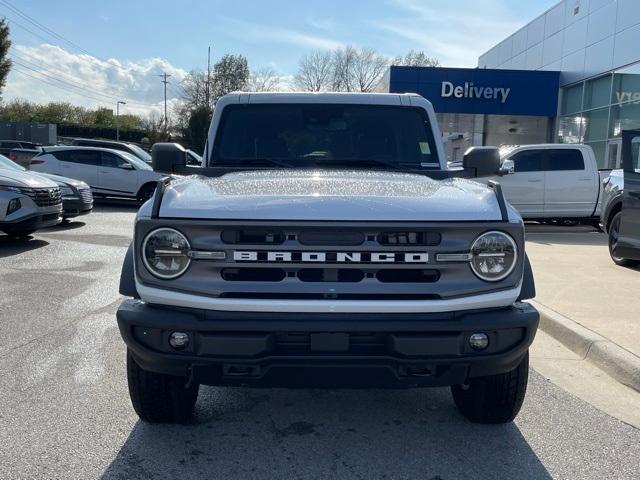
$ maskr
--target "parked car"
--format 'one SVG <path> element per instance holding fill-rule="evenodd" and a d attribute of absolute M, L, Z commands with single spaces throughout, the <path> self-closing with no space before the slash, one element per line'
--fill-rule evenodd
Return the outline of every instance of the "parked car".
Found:
<path fill-rule="evenodd" d="M 597 224 L 600 211 L 600 194 L 602 180 L 609 172 L 599 171 L 594 153 L 590 146 L 579 144 L 541 144 L 505 148 L 501 149 L 501 159 L 513 161 L 515 174 L 495 178 L 501 185 L 507 199 L 520 213 L 524 219 L 553 220 L 560 219 L 585 221 Z"/>
<path fill-rule="evenodd" d="M 76 146 L 80 146 L 104 148 L 126 152 L 135 156 L 149 164 L 151 163 L 151 155 L 136 144 L 125 142 L 105 140 L 76 138 L 71 143 L 71 145 Z"/>
<path fill-rule="evenodd" d="M 137 212 L 134 237 L 123 266 L 120 291 L 126 298 L 117 311 L 118 328 L 127 346 L 128 385 L 133 407 L 144 422 L 180 422 L 191 415 L 200 385 L 274 387 L 406 387 L 450 386 L 454 401 L 464 416 L 477 423 L 503 423 L 513 420 L 523 403 L 528 379 L 528 350 L 538 328 L 538 311 L 524 300 L 535 297 L 534 281 L 525 251 L 524 226 L 520 214 L 506 202 L 498 184 L 478 178 L 503 173 L 497 148 L 476 146 L 465 153 L 461 172 L 447 171 L 441 138 L 432 104 L 416 94 L 235 94 L 222 97 L 215 106 L 202 167 L 189 167 L 182 153 L 154 156 L 154 168 L 169 174 L 199 174 L 175 180 L 171 177 L 160 183 L 158 193 Z M 457 173 L 478 179 L 453 178 Z"/>
<path fill-rule="evenodd" d="M 60 190 L 57 184 L 48 179 L 26 171 L 21 171 L 11 168 L 0 168 L 0 230 L 12 236 L 21 237 L 27 236 L 39 229 L 57 225 L 62 221 L 62 199 Z"/>
<path fill-rule="evenodd" d="M 102 148 L 66 146 L 48 147 L 32 159 L 30 170 L 36 172 L 44 172 L 82 180 L 90 186 L 95 196 L 111 196 L 135 198 L 141 201 L 147 201 L 153 195 L 158 180 L 164 178 L 163 174 L 156 173 L 149 165 L 138 158 L 126 152 Z"/>
<path fill-rule="evenodd" d="M 20 140 L 0 140 L 0 154 L 8 156 L 11 150 L 15 148 L 19 148 L 36 149 L 42 146 L 37 143 L 24 141 Z"/>
<path fill-rule="evenodd" d="M 622 131 L 622 169 L 614 170 L 604 181 L 602 214 L 600 220 L 601 227 L 607 232 L 610 256 L 617 265 L 628 267 L 640 266 L 640 130 Z"/>
<path fill-rule="evenodd" d="M 42 147 L 36 147 L 34 148 L 12 148 L 7 156 L 8 158 L 17 164 L 29 170 L 32 158 L 42 152 Z"/>
<path fill-rule="evenodd" d="M 54 182 L 59 186 L 63 203 L 63 211 L 62 216 L 64 220 L 82 215 L 89 214 L 93 207 L 93 197 L 90 188 L 85 182 L 65 177 L 40 172 L 36 174 Z M 7 169 L 23 172 L 27 170 L 4 156 L 0 154 L 0 169 Z"/>

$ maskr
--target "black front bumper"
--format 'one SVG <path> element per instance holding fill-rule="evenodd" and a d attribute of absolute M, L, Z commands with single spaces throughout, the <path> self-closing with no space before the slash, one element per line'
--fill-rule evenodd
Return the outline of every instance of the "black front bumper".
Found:
<path fill-rule="evenodd" d="M 168 308 L 148 305 L 138 300 L 125 300 L 117 312 L 118 325 L 123 338 L 139 365 L 144 369 L 160 373 L 183 376 L 198 383 L 210 385 L 238 385 L 272 387 L 395 387 L 445 386 L 464 383 L 468 378 L 504 373 L 516 367 L 533 341 L 539 320 L 538 312 L 527 303 L 518 303 L 508 308 L 438 314 L 320 314 L 228 312 Z M 180 352 L 172 349 L 167 339 L 173 331 L 187 332 L 191 340 L 189 346 Z M 488 349 L 477 353 L 468 344 L 469 335 L 477 332 L 487 333 L 490 340 Z"/>
<path fill-rule="evenodd" d="M 8 233 L 37 230 L 57 225 L 62 221 L 61 213 L 51 213 L 47 214 L 38 214 L 12 222 L 0 222 L 0 230 Z"/>
<path fill-rule="evenodd" d="M 71 218 L 83 215 L 89 214 L 92 210 L 93 206 L 93 202 L 86 202 L 81 199 L 67 199 L 63 198 L 63 218 Z"/>

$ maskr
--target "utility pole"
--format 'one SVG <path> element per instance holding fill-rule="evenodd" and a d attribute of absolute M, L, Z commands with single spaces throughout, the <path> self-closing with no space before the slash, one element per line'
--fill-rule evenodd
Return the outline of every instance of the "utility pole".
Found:
<path fill-rule="evenodd" d="M 172 76 L 164 72 L 163 74 L 159 75 L 163 80 L 160 81 L 164 84 L 164 114 L 165 130 L 168 130 L 167 104 L 167 86 L 168 82 L 167 78 Z"/>
<path fill-rule="evenodd" d="M 116 123 L 117 130 L 116 133 L 117 137 L 116 139 L 118 142 L 120 138 L 119 129 L 120 128 L 119 121 L 119 109 L 120 105 L 126 105 L 126 102 L 122 101 L 117 101 Z"/>
<path fill-rule="evenodd" d="M 206 89 L 206 105 L 208 109 L 210 105 L 210 62 L 211 48 L 209 45 L 208 50 L 207 72 Z"/>

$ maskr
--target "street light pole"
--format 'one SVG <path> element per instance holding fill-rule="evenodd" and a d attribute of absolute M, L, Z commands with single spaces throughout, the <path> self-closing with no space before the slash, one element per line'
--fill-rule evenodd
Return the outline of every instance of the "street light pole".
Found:
<path fill-rule="evenodd" d="M 122 103 L 122 105 L 126 105 L 126 102 L 122 101 L 117 101 L 116 123 L 116 127 L 117 129 L 116 133 L 117 137 L 116 140 L 120 141 L 119 140 L 119 107 Z"/>

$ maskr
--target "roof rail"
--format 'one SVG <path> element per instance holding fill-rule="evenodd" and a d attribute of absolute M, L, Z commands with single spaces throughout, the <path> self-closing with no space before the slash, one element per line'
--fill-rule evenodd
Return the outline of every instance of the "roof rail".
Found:
<path fill-rule="evenodd" d="M 508 216 L 508 212 L 505 199 L 502 188 L 499 182 L 492 180 L 488 180 L 487 186 L 493 190 L 496 196 L 500 210 L 503 223 L 504 222 L 508 222 L 509 218 Z"/>

